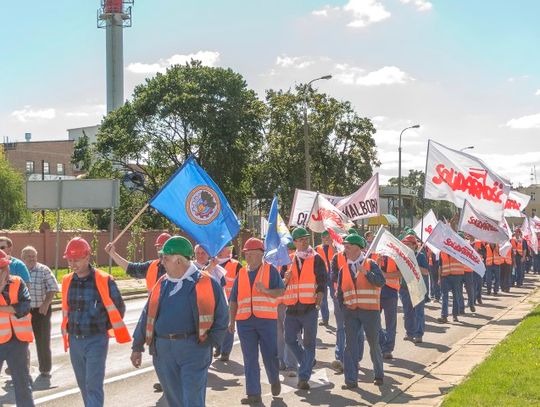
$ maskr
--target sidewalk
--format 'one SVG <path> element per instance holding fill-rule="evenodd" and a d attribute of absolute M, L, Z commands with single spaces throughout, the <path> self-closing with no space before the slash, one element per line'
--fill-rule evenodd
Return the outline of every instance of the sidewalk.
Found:
<path fill-rule="evenodd" d="M 422 373 L 415 376 L 400 386 L 374 406 L 380 407 L 384 406 L 403 405 L 414 407 L 439 406 L 442 402 L 446 393 L 465 380 L 468 374 L 479 364 L 486 359 L 493 348 L 514 331 L 514 330 L 527 314 L 533 310 L 540 301 L 540 277 L 528 275 L 527 278 L 532 282 L 534 289 L 517 303 L 501 312 L 484 326 L 458 342 L 447 352 L 431 365 Z"/>

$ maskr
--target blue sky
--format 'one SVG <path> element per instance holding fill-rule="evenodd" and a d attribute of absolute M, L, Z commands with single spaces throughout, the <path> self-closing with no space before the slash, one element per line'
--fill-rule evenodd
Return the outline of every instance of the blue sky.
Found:
<path fill-rule="evenodd" d="M 397 141 L 400 130 L 411 124 L 420 123 L 421 129 L 404 133 L 403 170 L 423 168 L 427 138 L 431 138 L 455 148 L 475 145 L 475 153 L 516 184 L 529 185 L 531 165 L 540 164 L 540 56 L 538 51 L 540 2 L 533 0 L 514 2 L 498 0 L 359 0 L 327 1 L 311 0 L 159 1 L 137 0 L 133 8 L 133 27 L 126 30 L 124 39 L 125 96 L 130 97 L 133 87 L 174 62 L 197 56 L 207 65 L 230 67 L 244 75 L 250 87 L 262 94 L 268 88 L 287 88 L 327 73 L 335 75 L 331 81 L 317 82 L 316 87 L 338 98 L 351 101 L 359 114 L 372 118 L 378 130 L 376 140 L 382 165 L 380 170 L 382 181 L 397 174 Z M 0 136 L 23 141 L 25 132 L 32 132 L 34 140 L 66 138 L 66 129 L 99 123 L 105 109 L 105 31 L 95 28 L 99 0 L 60 0 L 53 2 L 7 2 L 3 5 L 4 19 L 0 29 Z"/>

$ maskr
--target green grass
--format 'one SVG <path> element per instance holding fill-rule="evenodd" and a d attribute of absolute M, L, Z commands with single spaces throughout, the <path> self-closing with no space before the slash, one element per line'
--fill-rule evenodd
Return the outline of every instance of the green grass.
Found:
<path fill-rule="evenodd" d="M 540 305 L 534 311 L 529 314 L 509 337 L 497 346 L 486 360 L 473 370 L 467 380 L 448 393 L 441 407 L 484 407 L 511 407 L 540 406 Z"/>
<path fill-rule="evenodd" d="M 117 266 L 113 266 L 111 270 L 111 272 L 115 280 L 127 279 L 131 278 L 131 277 L 127 275 L 123 269 Z M 69 269 L 65 268 L 59 268 L 58 270 L 57 279 L 60 283 L 62 280 L 63 276 L 69 273 Z M 106 266 L 100 266 L 96 268 L 98 268 L 103 271 L 108 273 L 108 265 L 104 265 Z M 53 272 L 54 274 L 54 269 Z"/>

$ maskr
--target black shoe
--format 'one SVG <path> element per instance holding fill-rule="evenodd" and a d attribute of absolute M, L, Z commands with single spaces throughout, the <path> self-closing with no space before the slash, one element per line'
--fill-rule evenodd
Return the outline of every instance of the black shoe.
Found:
<path fill-rule="evenodd" d="M 308 390 L 310 389 L 310 385 L 309 385 L 308 381 L 303 380 L 299 380 L 297 386 L 298 389 L 303 390 Z"/>
<path fill-rule="evenodd" d="M 411 341 L 411 342 L 413 341 L 413 337 L 407 335 L 402 339 L 405 341 Z"/>
<path fill-rule="evenodd" d="M 324 321 L 319 322 L 319 326 L 323 326 L 327 327 L 329 324 L 329 322 L 327 321 L 322 320 Z"/>
<path fill-rule="evenodd" d="M 418 344 L 418 343 L 422 343 L 423 342 L 422 337 L 413 337 L 413 343 Z"/>
<path fill-rule="evenodd" d="M 374 384 L 374 385 L 378 386 L 382 386 L 383 384 L 383 378 L 375 378 L 373 382 Z"/>
<path fill-rule="evenodd" d="M 241 399 L 241 404 L 245 405 L 258 404 L 262 403 L 262 399 L 260 395 L 249 395 L 245 398 Z"/>
<path fill-rule="evenodd" d="M 163 392 L 163 390 L 161 385 L 158 381 L 158 383 L 154 383 L 153 387 L 155 391 L 156 392 Z"/>
<path fill-rule="evenodd" d="M 271 392 L 273 396 L 278 396 L 281 392 L 281 386 L 280 382 L 278 382 L 271 385 Z"/>
<path fill-rule="evenodd" d="M 221 355 L 221 351 L 217 349 L 215 349 L 213 356 L 217 358 L 218 357 Z"/>
<path fill-rule="evenodd" d="M 225 362 L 229 361 L 229 354 L 227 353 L 222 353 L 219 359 L 221 361 Z"/>
<path fill-rule="evenodd" d="M 453 316 L 453 322 L 459 322 L 458 316 Z"/>
<path fill-rule="evenodd" d="M 345 384 L 341 387 L 343 390 L 347 390 L 354 389 L 358 388 L 358 384 L 353 382 L 345 382 Z"/>
<path fill-rule="evenodd" d="M 439 317 L 438 319 L 437 317 L 437 322 L 442 324 L 447 323 L 448 323 L 448 318 L 446 317 Z"/>
<path fill-rule="evenodd" d="M 383 359 L 388 360 L 392 360 L 393 358 L 393 356 L 391 352 L 384 352 L 383 355 Z"/>
<path fill-rule="evenodd" d="M 475 306 L 473 305 L 470 306 L 470 311 L 474 313 L 476 310 Z"/>
<path fill-rule="evenodd" d="M 480 306 L 481 305 L 483 304 L 482 300 L 483 299 L 479 298 L 478 297 L 477 302 Z"/>

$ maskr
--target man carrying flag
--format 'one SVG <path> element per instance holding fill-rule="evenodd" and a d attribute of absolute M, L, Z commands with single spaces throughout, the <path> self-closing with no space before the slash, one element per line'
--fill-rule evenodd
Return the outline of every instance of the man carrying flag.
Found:
<path fill-rule="evenodd" d="M 523 284 L 524 278 L 524 264 L 527 256 L 528 248 L 527 243 L 522 237 L 522 233 L 520 228 L 516 228 L 514 232 L 514 236 L 511 240 L 512 249 L 515 261 L 515 285 L 520 288 Z"/>
<path fill-rule="evenodd" d="M 331 262 L 336 251 L 331 238 L 328 231 L 324 231 L 321 235 L 322 243 L 315 248 L 316 251 L 321 257 L 324 261 L 327 269 L 328 279 L 328 288 L 330 291 L 330 295 L 332 299 L 335 294 L 333 284 L 330 277 L 331 267 Z M 328 326 L 329 317 L 328 298 L 328 290 L 325 290 L 320 310 L 321 314 L 322 320 L 319 324 L 321 326 Z"/>

